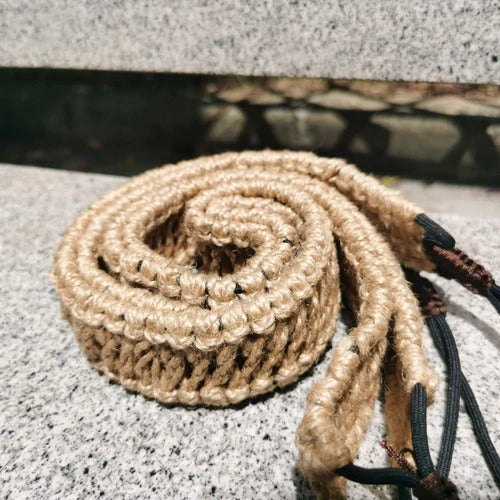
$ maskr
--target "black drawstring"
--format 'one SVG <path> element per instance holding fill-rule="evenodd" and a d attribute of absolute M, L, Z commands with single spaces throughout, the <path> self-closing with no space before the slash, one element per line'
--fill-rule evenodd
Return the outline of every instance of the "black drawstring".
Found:
<path fill-rule="evenodd" d="M 411 398 L 411 414 L 410 412 L 412 434 L 413 454 L 417 467 L 417 473 L 420 478 L 423 478 L 435 471 L 430 454 L 428 444 L 427 427 L 426 423 L 427 401 L 427 396 L 425 388 L 420 384 L 416 384 L 413 388 Z"/>
<path fill-rule="evenodd" d="M 443 432 L 441 446 L 436 466 L 437 471 L 442 477 L 447 477 L 450 470 L 456 435 L 459 413 L 461 381 L 462 376 L 458 351 L 454 338 L 443 314 L 440 313 L 435 315 L 426 317 L 426 321 L 435 344 L 444 362 L 446 363 L 448 372 L 448 389 L 445 427 Z"/>
<path fill-rule="evenodd" d="M 453 335 L 445 318 L 446 309 L 431 282 L 412 270 L 406 270 L 406 274 L 420 302 L 424 316 L 435 345 L 441 357 L 446 364 L 449 376 L 447 406 L 445 424 L 440 452 L 436 468 L 437 472 L 444 477 L 448 475 L 451 463 L 459 411 L 459 395 L 463 397 L 465 409 L 471 421 L 477 441 L 480 447 L 486 462 L 498 486 L 500 486 L 500 459 L 491 439 L 482 415 L 473 392 L 467 380 L 461 370 L 458 350 Z"/>
<path fill-rule="evenodd" d="M 464 402 L 465 408 L 471 420 L 476 437 L 478 443 L 496 483 L 500 488 L 500 460 L 497 452 L 492 442 L 480 410 L 470 385 L 461 371 L 457 348 L 453 336 L 445 318 L 445 310 L 440 311 L 435 309 L 432 314 L 425 314 L 427 324 L 436 346 L 442 358 L 447 364 L 450 380 L 448 394 L 448 405 L 447 414 L 450 418 L 444 431 L 441 451 L 437 466 L 438 472 L 446 475 L 449 471 L 454 441 L 456 432 L 454 423 L 458 418 L 458 407 L 459 403 L 457 393 L 459 389 Z M 444 277 L 456 279 L 471 291 L 485 296 L 500 314 L 500 286 L 495 283 L 490 273 L 457 248 L 453 248 L 455 244 L 454 239 L 440 226 L 424 214 L 419 214 L 415 220 L 425 231 L 423 243 L 431 257 L 436 261 L 439 271 Z M 431 283 L 413 272 L 410 281 L 421 280 L 436 295 Z M 433 245 L 452 252 L 442 252 Z"/>
<path fill-rule="evenodd" d="M 456 280 L 473 293 L 486 297 L 500 315 L 500 287 L 495 282 L 491 274 L 481 265 L 473 260 L 464 252 L 455 246 L 455 240 L 447 231 L 434 221 L 424 214 L 420 214 L 416 216 L 415 220 L 425 231 L 422 243 L 427 254 L 436 265 L 436 271 L 443 277 Z"/>
<path fill-rule="evenodd" d="M 500 487 L 500 459 L 498 454 L 489 435 L 485 422 L 473 392 L 467 380 L 460 370 L 458 387 L 464 402 L 465 409 L 470 418 L 477 441 L 480 447 L 486 462 L 498 486 Z M 448 359 L 448 350 L 446 347 L 446 341 L 454 345 L 454 351 L 457 351 L 453 336 L 444 316 L 440 314 L 435 316 L 430 316 L 426 319 L 435 344 L 443 360 L 450 366 Z M 450 467 L 452 450 L 448 456 L 439 458 L 437 469 L 441 474 L 447 474 L 445 466 Z M 446 428 L 452 426 L 451 421 L 458 417 L 458 409 L 446 413 L 450 416 L 450 420 L 445 422 L 445 430 L 443 434 L 443 442 L 445 439 L 445 435 L 455 433 Z M 451 396 L 451 388 L 449 388 L 449 393 L 448 406 L 452 405 L 451 400 L 456 397 L 455 390 Z M 446 445 L 442 443 L 442 449 L 453 449 L 453 445 L 449 444 L 452 438 L 448 438 L 449 440 Z M 451 371 L 448 367 L 450 374 L 450 386 L 451 384 Z"/>
<path fill-rule="evenodd" d="M 461 370 L 458 350 L 453 335 L 445 318 L 446 309 L 432 284 L 427 279 L 423 278 L 413 271 L 407 271 L 407 276 L 412 283 L 414 290 L 420 301 L 429 330 L 440 355 L 447 366 L 449 378 L 447 406 L 444 431 L 436 471 L 443 477 L 447 477 L 450 469 L 456 434 L 459 410 L 459 398 L 461 394 L 464 401 L 465 409 L 471 420 L 476 437 L 486 462 L 496 482 L 500 487 L 500 460 L 490 437 L 482 415 L 472 390 Z"/>
<path fill-rule="evenodd" d="M 447 367 L 448 375 L 448 389 L 444 427 L 436 468 L 435 469 L 429 451 L 426 423 L 427 394 L 423 386 L 417 383 L 412 390 L 410 415 L 413 446 L 413 455 L 417 466 L 416 474 L 409 470 L 389 468 L 373 469 L 360 468 L 350 463 L 336 472 L 356 482 L 375 484 L 392 484 L 397 485 L 400 500 L 411 498 L 410 487 L 418 498 L 425 499 L 458 498 L 456 487 L 447 479 L 451 466 L 459 414 L 460 394 L 464 401 L 465 408 L 470 418 L 479 445 L 496 482 L 500 486 L 500 460 L 489 435 L 487 428 L 472 390 L 461 370 L 459 354 L 453 335 L 445 318 L 446 308 L 431 283 L 413 271 L 407 269 L 406 274 L 420 302 L 422 310 L 435 345 Z M 438 224 L 424 214 L 419 214 L 415 220 L 424 230 L 423 246 L 437 265 L 437 271 L 445 277 L 457 280 L 471 291 L 486 296 L 500 314 L 500 287 L 496 285 L 490 273 L 455 246 L 455 239 Z M 402 457 L 396 454 L 399 463 Z"/>
<path fill-rule="evenodd" d="M 414 473 L 398 468 L 364 468 L 351 463 L 341 468 L 337 469 L 336 473 L 350 480 L 363 484 L 373 484 L 382 485 L 390 484 L 410 487 L 414 487 L 419 484 L 419 479 Z"/>
<path fill-rule="evenodd" d="M 416 216 L 415 221 L 424 229 L 425 233 L 423 243 L 425 247 L 432 247 L 434 244 L 446 249 L 452 249 L 455 245 L 455 239 L 443 228 L 433 220 L 423 213 Z"/>
<path fill-rule="evenodd" d="M 462 399 L 463 398 L 466 411 L 470 417 L 477 441 L 498 487 L 500 488 L 500 459 L 498 454 L 491 439 L 487 428 L 473 392 L 467 380 L 462 373 L 461 380 Z"/>
<path fill-rule="evenodd" d="M 494 284 L 488 291 L 486 295 L 486 296 L 490 302 L 495 308 L 500 315 L 500 286 L 496 284 Z"/>
<path fill-rule="evenodd" d="M 419 499 L 428 500 L 458 499 L 456 488 L 449 480 L 440 476 L 435 470 L 429 452 L 426 425 L 426 419 L 427 397 L 425 388 L 420 384 L 416 384 L 412 390 L 411 399 L 411 411 L 410 415 L 413 445 L 413 454 L 417 467 L 417 473 L 408 470 L 397 468 L 366 468 L 357 466 L 351 463 L 341 468 L 337 469 L 336 473 L 350 480 L 364 484 L 387 484 L 397 485 L 400 500 L 406 500 L 412 496 L 407 488 L 412 488 L 413 492 Z"/>
<path fill-rule="evenodd" d="M 426 416 L 427 412 L 427 396 L 425 387 L 418 383 L 413 388 L 411 398 L 411 422 L 413 449 L 413 454 L 417 467 L 417 473 L 420 479 L 419 484 L 413 488 L 413 492 L 418 499 L 425 500 L 453 500 L 458 499 L 458 492 L 456 487 L 447 477 L 442 475 L 435 469 L 430 455 L 427 434 Z M 448 424 L 448 414 L 446 414 L 445 420 Z M 453 450 L 454 439 L 450 446 Z M 440 456 L 443 451 L 441 447 Z"/>
<path fill-rule="evenodd" d="M 406 486 L 398 485 L 397 487 L 398 495 L 398 499 L 401 500 L 411 500 L 412 498 L 411 490 L 407 487 Z"/>
<path fill-rule="evenodd" d="M 417 383 L 412 390 L 410 416 L 413 446 L 413 454 L 417 467 L 417 471 L 393 468 L 368 469 L 349 464 L 337 470 L 337 473 L 351 480 L 367 484 L 390 484 L 397 485 L 400 500 L 412 498 L 409 487 L 418 498 L 427 500 L 458 499 L 457 487 L 447 479 L 451 466 L 459 414 L 460 394 L 464 401 L 465 408 L 470 418 L 479 445 L 497 484 L 500 485 L 500 460 L 489 435 L 487 428 L 472 390 L 461 370 L 459 354 L 453 335 L 445 319 L 446 308 L 431 283 L 414 271 L 406 270 L 407 276 L 418 298 L 432 338 L 447 368 L 448 374 L 448 390 L 443 435 L 435 469 L 430 455 L 426 428 L 427 396 L 425 388 Z M 471 291 L 487 297 L 500 314 L 500 287 L 496 285 L 490 273 L 455 246 L 455 239 L 437 223 L 424 214 L 419 214 L 415 220 L 424 230 L 423 246 L 437 265 L 437 271 L 446 278 L 455 279 Z M 405 459 L 386 444 L 386 448 L 397 462 L 405 466 Z M 412 468 L 406 461 L 406 469 Z"/>
<path fill-rule="evenodd" d="M 470 418 L 479 445 L 489 468 L 497 484 L 500 485 L 500 460 L 488 432 L 487 428 L 472 390 L 461 370 L 459 355 L 453 335 L 445 318 L 446 308 L 431 283 L 412 270 L 406 270 L 407 277 L 412 284 L 413 289 L 418 298 L 433 340 L 441 357 L 446 365 L 448 373 L 448 389 L 444 428 L 436 467 L 435 469 L 429 451 L 426 425 L 427 395 L 424 387 L 417 383 L 412 390 L 410 419 L 412 432 L 413 454 L 417 467 L 416 471 L 394 468 L 367 469 L 350 464 L 337 470 L 337 473 L 351 480 L 366 484 L 390 484 L 397 485 L 400 500 L 406 500 L 411 498 L 410 488 L 419 499 L 455 499 L 459 497 L 456 488 L 447 478 L 451 465 L 459 413 L 459 400 L 461 395 L 464 401 L 465 408 Z"/>

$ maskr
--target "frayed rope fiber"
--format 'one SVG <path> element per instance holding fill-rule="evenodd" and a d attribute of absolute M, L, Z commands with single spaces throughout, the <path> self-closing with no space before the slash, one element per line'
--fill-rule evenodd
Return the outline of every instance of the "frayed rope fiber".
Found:
<path fill-rule="evenodd" d="M 423 211 L 342 160 L 321 158 L 309 153 L 263 151 L 224 154 L 187 161 L 146 172 L 103 197 L 69 227 L 57 252 L 52 272 L 63 310 L 92 366 L 128 388 L 170 404 L 227 406 L 293 383 L 317 361 L 333 336 L 342 294 L 356 315 L 356 327 L 340 341 L 325 377 L 310 391 L 297 438 L 302 469 L 320 496 L 333 496 L 344 489 L 345 480 L 334 472 L 354 460 L 380 390 L 380 378 L 383 370 L 389 440 L 396 450 L 412 446 L 408 412 L 412 390 L 418 383 L 432 399 L 436 382 L 423 353 L 421 333 L 424 320 L 400 265 L 420 271 L 435 268 L 422 243 L 426 231 L 414 220 Z"/>

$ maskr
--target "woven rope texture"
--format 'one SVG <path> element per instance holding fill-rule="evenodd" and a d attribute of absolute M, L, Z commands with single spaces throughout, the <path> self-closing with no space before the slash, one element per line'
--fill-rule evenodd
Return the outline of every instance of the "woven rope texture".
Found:
<path fill-rule="evenodd" d="M 65 315 L 94 367 L 128 388 L 166 403 L 230 405 L 293 383 L 317 361 L 334 333 L 342 295 L 356 314 L 356 327 L 340 341 L 325 376 L 310 392 L 297 438 L 303 469 L 320 496 L 333 496 L 343 489 L 343 479 L 333 473 L 336 469 L 354 460 L 380 390 L 380 380 L 383 369 L 389 440 L 397 450 L 411 443 L 407 411 L 411 390 L 416 383 L 423 385 L 431 397 L 437 382 L 425 359 L 421 341 L 422 319 L 417 303 L 401 269 L 401 264 L 419 270 L 434 268 L 422 247 L 423 230 L 414 220 L 421 210 L 342 160 L 321 158 L 308 153 L 266 151 L 224 154 L 165 166 L 145 173 L 105 196 L 77 219 L 66 232 L 55 259 L 52 273 Z"/>

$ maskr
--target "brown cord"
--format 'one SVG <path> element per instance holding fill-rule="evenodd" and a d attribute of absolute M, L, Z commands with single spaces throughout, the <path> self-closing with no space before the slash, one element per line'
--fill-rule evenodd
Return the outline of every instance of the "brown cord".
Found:
<path fill-rule="evenodd" d="M 420 500 L 459 500 L 458 491 L 454 483 L 448 479 L 442 477 L 436 472 L 432 472 L 422 479 L 419 485 L 413 488 L 414 495 Z"/>
<path fill-rule="evenodd" d="M 411 284 L 412 289 L 419 302 L 421 311 L 424 318 L 441 314 L 446 316 L 447 312 L 447 307 L 438 293 L 430 281 L 420 275 L 411 269 L 407 269 L 405 272 L 407 277 Z"/>
<path fill-rule="evenodd" d="M 411 472 L 416 474 L 416 467 L 407 460 L 405 456 L 405 452 L 409 453 L 413 450 L 409 449 L 405 449 L 398 453 L 387 440 L 383 440 L 380 444 L 385 449 L 392 460 L 398 464 L 400 468 L 405 469 Z"/>
<path fill-rule="evenodd" d="M 358 325 L 339 343 L 324 379 L 311 390 L 296 440 L 301 453 L 301 467 L 321 497 L 334 497 L 346 484 L 334 471 L 354 460 L 380 390 L 380 378 L 388 346 L 387 332 L 392 324 L 394 353 L 385 397 L 389 436 L 396 449 L 404 449 L 411 441 L 409 422 L 403 418 L 414 385 L 423 384 L 431 397 L 437 381 L 427 364 L 421 344 L 422 318 L 415 298 L 405 279 L 400 263 L 419 270 L 434 268 L 422 247 L 423 230 L 414 220 L 421 210 L 341 160 L 321 158 L 309 153 L 263 151 L 226 154 L 192 160 L 146 172 L 105 196 L 77 219 L 67 231 L 57 253 L 52 273 L 64 312 L 88 358 L 97 369 L 132 390 L 168 403 L 226 406 L 292 383 L 315 363 L 333 335 L 341 302 L 337 243 L 347 272 L 341 274 L 354 279 L 344 287 L 353 292 Z"/>
<path fill-rule="evenodd" d="M 438 272 L 447 278 L 457 280 L 464 286 L 473 293 L 485 296 L 495 282 L 493 278 L 489 272 L 482 266 L 469 257 L 466 253 L 456 247 L 450 250 L 445 249 L 435 244 L 430 251 L 432 258 L 437 265 Z"/>

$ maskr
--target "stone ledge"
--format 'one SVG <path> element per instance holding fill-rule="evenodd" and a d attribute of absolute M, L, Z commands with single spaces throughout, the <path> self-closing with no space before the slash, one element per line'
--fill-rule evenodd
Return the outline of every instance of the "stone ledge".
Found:
<path fill-rule="evenodd" d="M 308 102 L 327 108 L 334 109 L 366 111 L 380 111 L 389 108 L 388 104 L 380 100 L 368 97 L 351 92 L 340 90 L 331 90 L 323 94 L 317 93 L 308 98 Z"/>
<path fill-rule="evenodd" d="M 399 158 L 413 159 L 419 161 L 440 162 L 446 155 L 460 140 L 460 132 L 456 125 L 442 118 L 421 117 L 400 115 L 384 115 L 374 115 L 371 122 L 384 128 L 390 133 L 387 151 L 387 155 Z"/>
<path fill-rule="evenodd" d="M 476 116 L 480 112 L 500 109 L 493 104 L 500 95 L 498 86 L 490 85 L 413 84 L 390 82 L 345 81 L 321 79 L 258 78 L 137 74 L 105 72 L 92 73 L 27 70 L 3 70 L 0 75 L 4 122 L 9 125 L 0 139 L 0 161 L 31 163 L 87 171 L 102 171 L 131 175 L 158 164 L 226 150 L 259 149 L 268 148 L 310 149 L 326 155 L 345 157 L 374 172 L 475 184 L 500 185 L 498 124 L 500 119 L 490 116 Z M 407 101 L 415 100 L 420 103 L 438 100 L 441 112 L 420 109 Z M 392 104 L 396 96 L 407 105 Z M 465 101 L 473 115 L 464 114 Z"/>
<path fill-rule="evenodd" d="M 264 118 L 270 126 L 277 141 L 285 147 L 290 148 L 295 148 L 320 150 L 328 150 L 334 148 L 346 126 L 344 121 L 341 116 L 333 112 L 301 109 L 275 108 L 264 111 Z"/>
<path fill-rule="evenodd" d="M 41 3 L 25 0 L 0 0 L 0 31 L 1 37 L 0 66 L 68 68 L 190 73 L 292 76 L 319 76 L 342 78 L 418 81 L 480 82 L 500 83 L 500 44 L 494 20 L 498 20 L 497 2 L 493 0 L 471 1 L 466 9 L 452 1 L 434 2 L 423 0 L 402 3 L 395 0 L 375 0 L 368 3 L 364 0 L 307 2 L 302 0 L 292 3 L 282 0 L 271 2 L 235 2 L 231 0 L 208 2 L 200 0 L 167 2 L 139 0 L 130 3 L 56 0 Z"/>
<path fill-rule="evenodd" d="M 434 113 L 455 116 L 461 115 L 476 116 L 482 116 L 496 118 L 500 118 L 500 107 L 492 106 L 466 99 L 460 96 L 452 95 L 442 95 L 423 101 L 415 105 L 416 109 L 426 110 Z"/>

